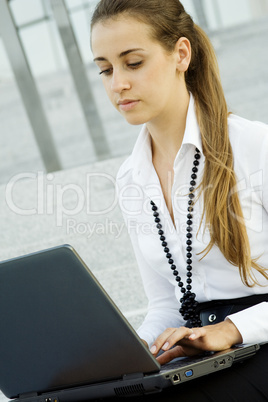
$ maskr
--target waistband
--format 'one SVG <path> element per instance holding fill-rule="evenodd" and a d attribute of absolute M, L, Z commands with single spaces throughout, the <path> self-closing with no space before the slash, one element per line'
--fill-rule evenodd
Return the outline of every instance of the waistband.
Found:
<path fill-rule="evenodd" d="M 203 326 L 215 324 L 220 322 L 224 320 L 228 315 L 233 314 L 263 302 L 268 302 L 268 294 L 262 294 L 258 295 L 254 295 L 246 297 L 231 299 L 227 299 L 215 300 L 198 304 L 196 311 L 198 313 Z"/>

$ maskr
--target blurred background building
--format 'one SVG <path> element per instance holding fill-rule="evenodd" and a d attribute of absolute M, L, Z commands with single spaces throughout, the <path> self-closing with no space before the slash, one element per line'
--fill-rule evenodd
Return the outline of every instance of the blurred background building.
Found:
<path fill-rule="evenodd" d="M 35 171 L 40 170 L 55 171 L 128 154 L 131 150 L 139 130 L 126 124 L 109 103 L 103 90 L 96 68 L 93 64 L 90 43 L 89 21 L 97 0 L 0 0 L 0 183 L 5 183 L 12 175 L 25 170 Z M 267 99 L 267 70 L 268 36 L 268 0 L 184 0 L 183 4 L 197 22 L 207 31 L 213 42 L 219 59 L 226 96 L 232 110 L 249 118 L 268 121 L 267 116 L 255 102 L 259 90 L 266 90 L 266 98 L 261 93 L 259 101 Z"/>
<path fill-rule="evenodd" d="M 0 0 L 0 225 L 1 229 L 0 260 L 10 258 L 66 243 L 71 244 L 90 268 L 133 326 L 137 329 L 146 312 L 147 303 L 126 228 L 115 200 L 114 179 L 120 164 L 131 151 L 139 132 L 139 127 L 129 126 L 108 101 L 91 54 L 89 24 L 97 0 Z M 182 0 L 184 5 L 196 22 L 205 29 L 212 41 L 218 57 L 223 85 L 230 110 L 246 118 L 268 122 L 268 0 Z M 0 402 L 8 400 L 0 393 Z"/>

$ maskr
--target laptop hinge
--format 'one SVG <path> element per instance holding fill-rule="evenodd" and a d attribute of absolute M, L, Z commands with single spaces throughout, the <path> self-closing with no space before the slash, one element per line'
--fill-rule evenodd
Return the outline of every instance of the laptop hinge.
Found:
<path fill-rule="evenodd" d="M 31 392 L 29 393 L 24 393 L 19 395 L 19 399 L 27 398 L 36 397 L 38 396 L 38 393 L 36 392 Z"/>
<path fill-rule="evenodd" d="M 129 374 L 123 375 L 123 380 L 128 380 L 142 378 L 144 377 L 144 374 L 142 373 L 133 373 Z"/>

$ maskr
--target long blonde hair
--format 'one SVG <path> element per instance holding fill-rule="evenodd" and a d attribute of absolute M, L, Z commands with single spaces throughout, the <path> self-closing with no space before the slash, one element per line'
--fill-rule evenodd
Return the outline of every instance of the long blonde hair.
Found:
<path fill-rule="evenodd" d="M 252 268 L 259 272 L 268 280 L 268 276 L 265 269 L 258 265 L 256 261 L 251 258 L 250 246 L 239 198 L 236 189 L 237 184 L 233 164 L 233 154 L 229 138 L 228 127 L 228 110 L 221 83 L 218 65 L 214 50 L 209 39 L 203 30 L 195 24 L 179 0 L 101 0 L 98 4 L 92 17 L 91 28 L 98 22 L 124 13 L 150 25 L 152 29 L 152 36 L 168 51 L 173 51 L 177 42 L 180 37 L 185 37 L 191 42 L 192 54 L 191 62 L 185 77 L 186 84 L 188 91 L 192 93 L 195 99 L 197 117 L 201 133 L 205 162 L 204 175 L 200 186 L 204 196 L 204 208 L 202 218 L 210 229 L 211 240 L 204 252 L 205 256 L 210 250 L 216 244 L 228 262 L 238 267 L 242 281 L 250 288 L 258 283 Z"/>

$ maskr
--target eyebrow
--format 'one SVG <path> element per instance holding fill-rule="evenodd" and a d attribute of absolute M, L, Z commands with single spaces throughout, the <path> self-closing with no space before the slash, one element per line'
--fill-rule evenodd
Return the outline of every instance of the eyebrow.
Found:
<path fill-rule="evenodd" d="M 122 58 L 127 55 L 133 52 L 140 51 L 144 51 L 144 49 L 140 48 L 136 48 L 134 49 L 130 49 L 125 51 L 121 53 L 120 52 L 119 58 Z M 108 60 L 104 57 L 98 57 L 93 60 L 94 62 L 99 61 L 106 61 Z"/>

